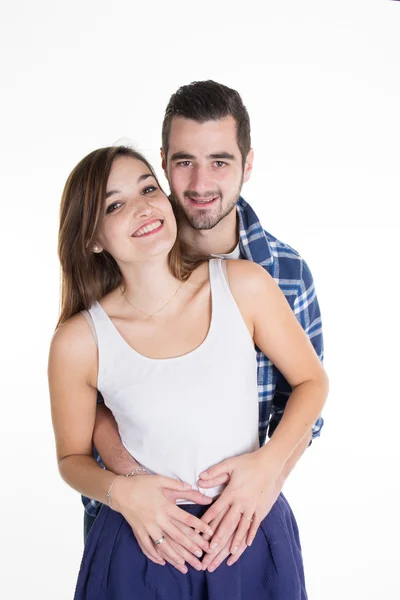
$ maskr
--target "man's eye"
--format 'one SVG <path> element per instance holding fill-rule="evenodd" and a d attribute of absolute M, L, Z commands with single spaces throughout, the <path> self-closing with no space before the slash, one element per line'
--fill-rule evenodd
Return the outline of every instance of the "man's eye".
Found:
<path fill-rule="evenodd" d="M 142 191 L 143 194 L 147 194 L 152 192 L 158 189 L 156 186 L 152 185 L 145 187 Z"/>
<path fill-rule="evenodd" d="M 227 165 L 227 163 L 223 161 L 215 161 L 214 164 L 217 168 L 220 168 Z"/>
<path fill-rule="evenodd" d="M 180 167 L 181 166 L 186 167 L 191 165 L 191 161 L 181 161 L 177 163 Z"/>
<path fill-rule="evenodd" d="M 115 202 L 111 204 L 106 208 L 106 214 L 110 214 L 111 213 L 118 208 L 121 204 L 120 202 Z"/>

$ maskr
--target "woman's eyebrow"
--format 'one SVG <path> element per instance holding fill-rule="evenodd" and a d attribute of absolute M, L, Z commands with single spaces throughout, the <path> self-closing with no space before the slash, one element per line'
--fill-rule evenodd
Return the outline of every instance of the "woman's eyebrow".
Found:
<path fill-rule="evenodd" d="M 145 173 L 138 177 L 137 183 L 140 183 L 150 177 L 155 177 L 150 173 Z M 105 199 L 107 199 L 111 196 L 115 194 L 121 193 L 121 190 L 110 190 L 106 192 Z"/>

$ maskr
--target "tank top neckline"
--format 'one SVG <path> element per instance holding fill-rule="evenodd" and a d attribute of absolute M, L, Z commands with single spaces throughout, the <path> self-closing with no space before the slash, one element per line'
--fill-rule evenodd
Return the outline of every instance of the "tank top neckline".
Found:
<path fill-rule="evenodd" d="M 210 321 L 206 336 L 200 344 L 192 350 L 181 355 L 162 358 L 151 358 L 139 352 L 129 344 L 120 332 L 104 309 L 98 301 L 93 305 L 99 308 L 119 340 L 126 348 L 129 351 L 140 359 L 154 363 L 163 363 L 182 360 L 186 359 L 203 350 L 208 344 L 213 330 L 214 330 L 215 312 L 215 302 L 214 291 L 215 271 L 212 271 L 212 263 L 217 267 L 216 263 L 219 263 L 223 260 L 218 258 L 209 260 L 208 265 L 208 272 L 210 285 L 211 303 L 211 314 Z"/>

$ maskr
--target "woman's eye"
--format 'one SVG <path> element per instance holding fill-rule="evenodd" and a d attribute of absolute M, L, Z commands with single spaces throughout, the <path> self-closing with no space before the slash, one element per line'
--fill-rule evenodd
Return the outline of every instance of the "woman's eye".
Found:
<path fill-rule="evenodd" d="M 153 185 L 152 185 L 144 188 L 142 192 L 143 194 L 147 194 L 152 192 L 158 189 L 157 188 L 157 187 Z"/>
<path fill-rule="evenodd" d="M 118 208 L 122 204 L 119 202 L 115 202 L 111 204 L 106 208 L 106 214 L 110 214 L 111 213 Z"/>

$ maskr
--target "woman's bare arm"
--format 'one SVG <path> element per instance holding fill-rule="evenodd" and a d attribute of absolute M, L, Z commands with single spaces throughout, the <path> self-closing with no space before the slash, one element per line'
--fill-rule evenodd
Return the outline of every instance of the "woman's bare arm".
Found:
<path fill-rule="evenodd" d="M 100 467 L 92 456 L 92 441 L 96 412 L 97 388 L 97 348 L 86 322 L 81 315 L 76 315 L 58 329 L 53 338 L 50 351 L 48 372 L 53 424 L 55 434 L 57 455 L 60 474 L 67 483 L 81 494 L 107 504 L 109 499 L 107 495 L 111 488 L 111 507 L 123 515 L 132 528 L 141 549 L 148 558 L 159 564 L 169 562 L 182 572 L 186 572 L 185 559 L 192 564 L 201 564 L 194 555 L 208 549 L 208 544 L 199 534 L 188 536 L 188 527 L 204 533 L 210 529 L 206 524 L 177 506 L 166 491 L 175 493 L 177 497 L 196 501 L 202 495 L 183 482 L 157 475 L 142 475 L 128 478 L 118 477 L 113 473 Z M 156 549 L 152 541 L 160 537 L 165 532 L 165 542 L 160 549 Z"/>
<path fill-rule="evenodd" d="M 200 475 L 199 487 L 208 487 L 228 478 L 229 483 L 218 499 L 202 518 L 210 523 L 220 515 L 225 514 L 212 541 L 216 546 L 216 551 L 224 547 L 228 540 L 232 539 L 230 550 L 234 555 L 245 539 L 251 543 L 261 521 L 268 513 L 276 499 L 284 480 L 308 444 L 313 424 L 320 414 L 328 393 L 328 380 L 318 356 L 283 294 L 271 276 L 259 265 L 246 261 L 228 261 L 228 273 L 231 290 L 255 343 L 280 371 L 293 388 L 280 423 L 269 442 L 257 451 L 229 459 L 209 468 L 206 473 Z M 242 514 L 253 517 L 253 522 L 243 518 Z"/>
<path fill-rule="evenodd" d="M 60 474 L 67 483 L 82 494 L 105 503 L 107 502 L 107 492 L 111 483 L 115 477 L 114 473 L 100 469 L 92 455 L 92 438 L 96 413 L 97 348 L 84 320 L 80 315 L 76 315 L 57 330 L 51 343 L 48 372 L 53 425 L 55 434 L 57 457 Z"/>

